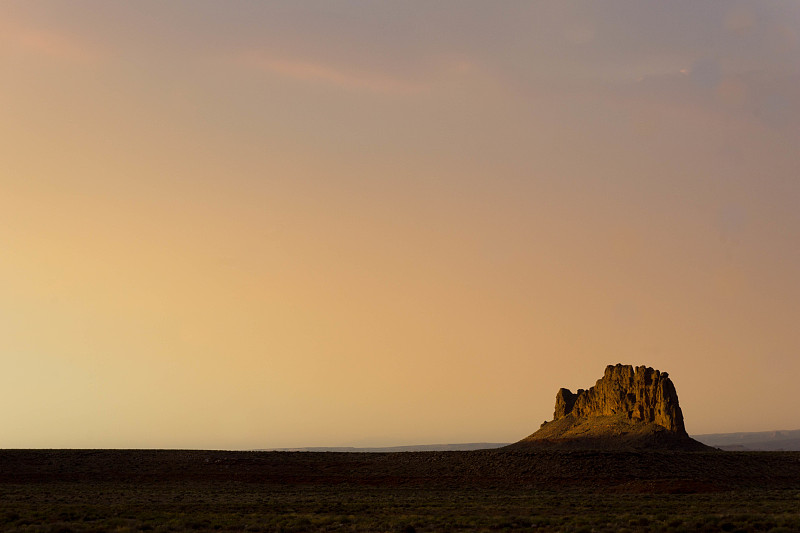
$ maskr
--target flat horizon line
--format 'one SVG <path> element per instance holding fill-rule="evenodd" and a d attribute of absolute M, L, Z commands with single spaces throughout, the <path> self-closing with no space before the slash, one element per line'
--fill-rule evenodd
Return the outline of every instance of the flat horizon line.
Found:
<path fill-rule="evenodd" d="M 418 451 L 466 451 L 486 449 L 493 449 L 512 444 L 512 442 L 468 442 L 466 443 L 445 443 L 378 446 L 293 446 L 254 448 L 201 448 L 179 447 L 142 447 L 138 448 L 120 447 L 92 447 L 82 448 L 60 447 L 46 447 L 12 448 L 0 447 L 2 451 L 17 450 L 82 450 L 89 451 L 112 450 L 122 451 L 126 450 L 155 451 L 163 450 L 174 451 L 223 451 L 256 452 L 282 451 L 293 452 L 387 452 Z M 690 434 L 689 436 L 697 440 L 714 440 L 726 437 L 730 438 L 735 437 L 750 444 L 761 444 L 751 439 L 760 436 L 768 436 L 774 434 L 779 437 L 774 441 L 781 441 L 780 436 L 790 440 L 800 438 L 800 429 L 786 430 L 779 430 L 723 432 L 717 433 L 704 433 Z M 728 445 L 736 442 L 716 442 L 710 445 Z"/>

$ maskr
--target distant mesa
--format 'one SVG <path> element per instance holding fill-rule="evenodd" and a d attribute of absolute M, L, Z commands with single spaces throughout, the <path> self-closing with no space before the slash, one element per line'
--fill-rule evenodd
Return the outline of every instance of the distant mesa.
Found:
<path fill-rule="evenodd" d="M 683 416 L 675 388 L 667 373 L 648 367 L 617 364 L 607 366 L 604 375 L 594 386 L 587 390 L 579 389 L 576 394 L 562 387 L 556 394 L 554 420 L 543 423 L 537 432 L 508 447 L 514 449 L 538 448 L 569 449 L 630 449 L 635 450 L 650 449 L 707 450 L 711 448 L 689 437 L 685 429 Z"/>

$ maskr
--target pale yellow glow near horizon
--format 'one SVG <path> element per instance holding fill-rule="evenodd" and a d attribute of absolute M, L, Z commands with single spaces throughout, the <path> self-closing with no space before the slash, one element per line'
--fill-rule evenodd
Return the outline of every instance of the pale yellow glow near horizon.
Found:
<path fill-rule="evenodd" d="M 798 319 L 800 106 L 797 93 L 800 11 L 795 5 L 710 4 L 699 13 L 685 4 L 597 13 L 590 3 L 536 6 L 459 3 L 435 5 L 295 4 L 147 4 L 147 8 L 97 2 L 83 4 L 7 2 L 0 7 L 0 246 L 0 447 L 249 448 L 513 441 L 529 434 L 550 416 L 558 387 L 587 388 L 613 363 L 646 364 L 669 372 L 677 387 L 690 433 L 797 429 L 793 379 L 800 371 Z"/>

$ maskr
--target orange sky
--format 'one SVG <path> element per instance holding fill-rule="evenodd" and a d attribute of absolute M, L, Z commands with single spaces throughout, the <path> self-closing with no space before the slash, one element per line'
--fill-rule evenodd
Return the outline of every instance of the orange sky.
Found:
<path fill-rule="evenodd" d="M 800 6 L 793 2 L 551 3 L 503 2 L 194 2 L 10 1 L 0 3 L 0 418 L 0 447 L 143 447 L 244 448 L 514 441 L 549 419 L 558 387 L 587 388 L 610 363 L 646 364 L 669 372 L 676 384 L 690 434 L 799 428 L 794 381 L 800 373 L 800 247 Z"/>

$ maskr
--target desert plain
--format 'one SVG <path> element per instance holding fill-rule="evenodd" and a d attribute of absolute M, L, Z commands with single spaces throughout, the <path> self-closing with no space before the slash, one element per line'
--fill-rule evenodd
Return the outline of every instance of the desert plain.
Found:
<path fill-rule="evenodd" d="M 183 451 L 171 450 L 0 450 L 0 530 L 21 532 L 160 531 L 388 531 L 800 531 L 800 452 L 650 451 L 526 451 L 499 449 L 474 451 L 376 453 Z"/>

